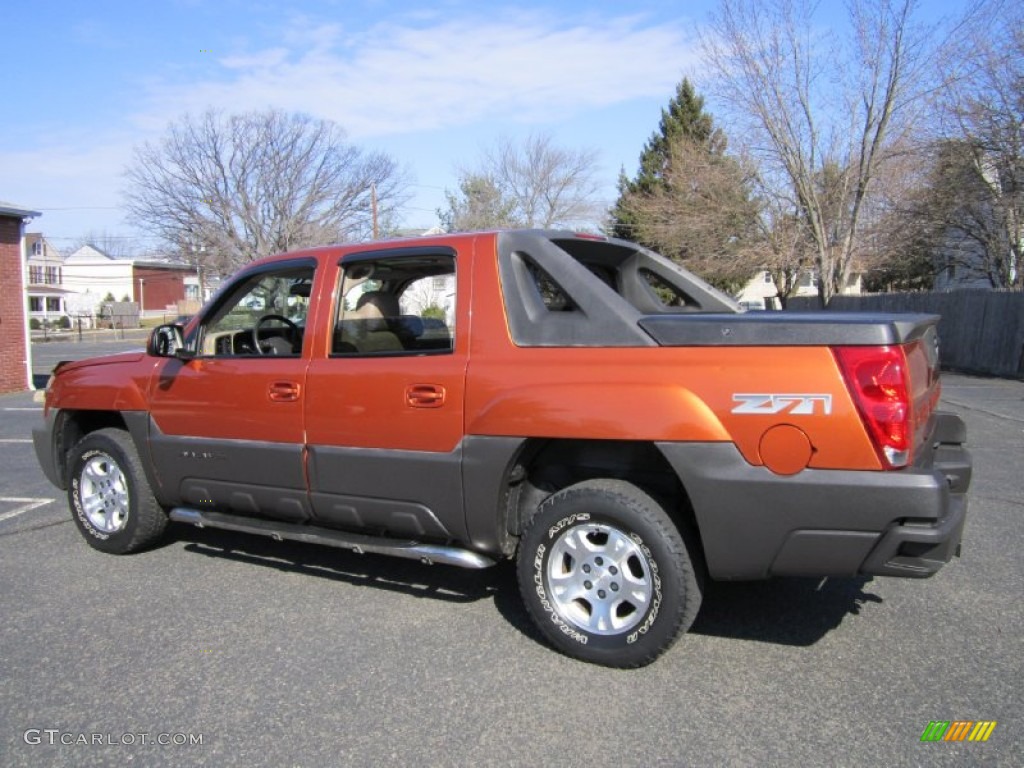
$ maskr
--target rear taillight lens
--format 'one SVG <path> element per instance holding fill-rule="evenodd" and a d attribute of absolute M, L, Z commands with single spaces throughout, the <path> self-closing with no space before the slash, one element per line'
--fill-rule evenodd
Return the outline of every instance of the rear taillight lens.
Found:
<path fill-rule="evenodd" d="M 881 346 L 877 347 L 836 347 L 833 351 L 846 383 L 874 445 L 885 468 L 901 468 L 911 463 L 914 435 L 913 418 L 910 397 L 910 386 L 907 361 L 901 347 Z"/>

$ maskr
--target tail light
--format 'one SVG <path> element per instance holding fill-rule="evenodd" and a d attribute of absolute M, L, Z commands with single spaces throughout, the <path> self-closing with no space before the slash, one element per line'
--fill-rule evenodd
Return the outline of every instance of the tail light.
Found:
<path fill-rule="evenodd" d="M 833 351 L 847 385 L 884 468 L 893 469 L 906 466 L 911 463 L 914 437 L 914 428 L 908 365 L 903 348 L 896 346 L 872 347 L 835 347 Z"/>

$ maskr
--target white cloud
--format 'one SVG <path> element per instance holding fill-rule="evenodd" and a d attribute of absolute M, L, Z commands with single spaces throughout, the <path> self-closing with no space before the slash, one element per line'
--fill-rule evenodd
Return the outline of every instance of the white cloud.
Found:
<path fill-rule="evenodd" d="M 465 143 L 477 126 L 542 128 L 567 124 L 593 110 L 605 110 L 643 100 L 655 104 L 666 103 L 683 73 L 693 70 L 697 60 L 693 24 L 683 19 L 658 24 L 639 16 L 573 18 L 570 22 L 542 13 L 496 11 L 488 16 L 450 17 L 421 13 L 358 30 L 343 23 L 322 24 L 296 15 L 260 48 L 239 46 L 231 55 L 212 54 L 213 75 L 208 68 L 200 79 L 185 80 L 196 69 L 189 67 L 166 68 L 160 76 L 140 71 L 139 94 L 125 114 L 84 136 L 76 125 L 47 136 L 38 134 L 30 150 L 0 152 L 0 184 L 8 197 L 24 205 L 51 208 L 39 223 L 47 231 L 61 235 L 124 227 L 120 202 L 121 173 L 135 144 L 159 138 L 184 112 L 200 113 L 211 107 L 233 112 L 272 107 L 304 112 L 339 122 L 354 141 L 384 145 L 395 141 L 410 149 L 399 160 L 416 166 L 429 185 L 444 186 L 453 183 L 439 167 L 453 165 L 460 154 L 480 149 Z M 610 168 L 629 161 L 653 126 L 643 125 L 622 157 L 612 154 Z M 427 213 L 443 203 L 440 191 L 423 188 L 420 196 L 433 195 L 414 216 L 428 221 Z M 625 140 L 630 134 L 621 122 L 599 126 Z M 457 147 L 443 145 L 436 130 L 463 138 Z M 415 137 L 433 130 L 429 158 Z M 589 144 L 596 135 L 597 125 L 580 141 Z M 86 25 L 79 34 L 99 32 Z M 51 210 L 63 206 L 78 207 L 73 211 Z"/>
<path fill-rule="evenodd" d="M 221 77 L 198 82 L 152 84 L 148 109 L 136 118 L 138 125 L 164 125 L 185 111 L 200 112 L 212 106 L 233 112 L 272 106 L 332 119 L 344 126 L 353 138 L 392 135 L 469 124 L 486 118 L 528 123 L 556 121 L 588 108 L 603 107 L 643 97 L 667 98 L 685 70 L 691 69 L 697 60 L 692 35 L 682 21 L 654 25 L 632 16 L 565 24 L 538 14 L 514 17 L 505 14 L 496 19 L 462 19 L 380 24 L 356 36 L 337 25 L 316 25 L 305 19 L 282 30 L 283 45 L 219 59 Z"/>

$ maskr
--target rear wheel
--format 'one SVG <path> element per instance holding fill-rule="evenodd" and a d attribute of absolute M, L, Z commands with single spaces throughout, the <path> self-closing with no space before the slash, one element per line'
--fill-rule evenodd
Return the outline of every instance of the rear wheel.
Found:
<path fill-rule="evenodd" d="M 69 472 L 68 497 L 74 520 L 83 536 L 92 547 L 108 553 L 123 554 L 135 552 L 153 544 L 162 536 L 167 524 L 167 516 L 154 497 L 145 477 L 135 445 L 128 434 L 122 430 L 109 428 L 89 433 L 70 451 L 68 463 Z"/>
<path fill-rule="evenodd" d="M 528 611 L 543 634 L 555 647 L 573 657 L 607 666 L 628 668 L 647 665 L 665 651 L 694 622 L 702 596 L 693 564 L 678 528 L 659 504 L 637 487 L 621 480 L 590 480 L 566 488 L 542 502 L 520 541 L 517 568 L 520 590 Z"/>

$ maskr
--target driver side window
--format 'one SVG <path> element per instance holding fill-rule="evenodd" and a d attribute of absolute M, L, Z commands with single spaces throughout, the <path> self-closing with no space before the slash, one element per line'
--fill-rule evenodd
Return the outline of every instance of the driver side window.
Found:
<path fill-rule="evenodd" d="M 313 266 L 291 266 L 261 271 L 250 276 L 238 284 L 207 319 L 200 340 L 200 355 L 217 357 L 238 356 L 299 356 L 301 352 L 314 272 Z"/>

